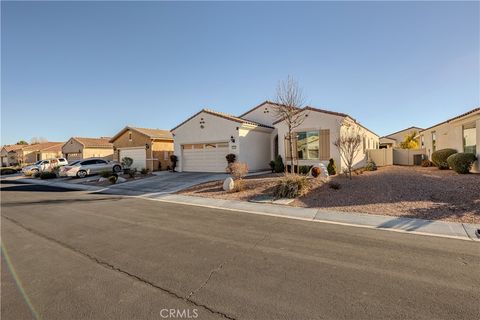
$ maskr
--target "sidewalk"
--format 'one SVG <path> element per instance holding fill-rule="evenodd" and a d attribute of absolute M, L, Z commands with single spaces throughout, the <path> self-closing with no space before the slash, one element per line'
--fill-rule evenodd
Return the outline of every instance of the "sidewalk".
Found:
<path fill-rule="evenodd" d="M 476 231 L 480 229 L 480 225 L 407 218 L 356 213 L 337 212 L 323 209 L 291 207 L 283 205 L 262 203 L 255 203 L 243 201 L 207 198 L 174 194 L 170 192 L 156 192 L 150 193 L 146 190 L 134 190 L 127 188 L 119 190 L 119 188 L 91 186 L 87 185 L 67 183 L 59 181 L 49 180 L 30 179 L 20 176 L 2 177 L 2 180 L 16 181 L 24 183 L 42 185 L 89 192 L 99 192 L 109 194 L 117 194 L 150 200 L 206 207 L 210 208 L 264 215 L 301 220 L 336 224 L 416 234 L 451 238 L 456 239 L 480 241 L 480 237 L 476 236 Z"/>
<path fill-rule="evenodd" d="M 368 228 L 410 233 L 424 235 L 444 237 L 465 240 L 471 240 L 480 241 L 475 232 L 480 226 L 477 224 L 470 224 L 427 220 L 375 215 L 359 213 L 350 213 L 330 211 L 312 208 L 302 208 L 271 204 L 254 203 L 242 201 L 206 198 L 174 194 L 156 196 L 154 197 L 140 197 L 152 200 L 220 209 L 234 211 L 238 211 L 256 214 L 318 222 L 329 223 Z"/>

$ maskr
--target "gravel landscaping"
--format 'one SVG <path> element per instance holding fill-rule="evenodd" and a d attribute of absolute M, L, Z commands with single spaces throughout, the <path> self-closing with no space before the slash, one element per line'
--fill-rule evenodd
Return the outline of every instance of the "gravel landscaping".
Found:
<path fill-rule="evenodd" d="M 459 175 L 451 170 L 440 170 L 434 168 L 392 166 L 380 168 L 376 171 L 355 175 L 351 181 L 343 176 L 334 176 L 330 180 L 340 185 L 340 189 L 336 190 L 316 179 L 309 194 L 294 200 L 291 205 L 301 207 L 314 207 L 329 210 L 387 215 L 434 220 L 439 220 L 472 223 L 480 223 L 480 174 Z M 190 195 L 226 199 L 249 200 L 260 195 L 272 194 L 274 187 L 280 175 L 270 174 L 261 176 L 253 176 L 245 179 L 246 187 L 244 191 L 233 193 L 228 193 L 222 190 L 222 182 L 218 181 L 199 185 L 183 191 L 181 193 Z"/>

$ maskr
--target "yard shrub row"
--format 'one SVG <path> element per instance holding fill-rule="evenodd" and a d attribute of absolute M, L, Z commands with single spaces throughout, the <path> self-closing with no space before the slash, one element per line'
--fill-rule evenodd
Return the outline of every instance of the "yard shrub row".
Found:
<path fill-rule="evenodd" d="M 437 167 L 442 170 L 448 169 L 449 165 L 447 161 L 448 157 L 458 152 L 455 149 L 447 148 L 445 149 L 438 150 L 432 153 L 432 161 L 436 167 Z"/>
<path fill-rule="evenodd" d="M 471 168 L 473 164 L 477 159 L 475 155 L 472 153 L 457 153 L 450 155 L 447 159 L 448 166 L 452 168 L 455 172 L 462 174 L 464 174 L 469 173 Z"/>

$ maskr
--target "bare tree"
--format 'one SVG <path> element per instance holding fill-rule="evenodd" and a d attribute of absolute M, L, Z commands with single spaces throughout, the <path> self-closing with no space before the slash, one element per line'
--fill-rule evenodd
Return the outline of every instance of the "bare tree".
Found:
<path fill-rule="evenodd" d="M 359 126 L 344 122 L 342 123 L 339 137 L 333 143 L 337 148 L 339 152 L 342 159 L 346 165 L 350 180 L 352 178 L 352 172 L 354 161 L 360 152 L 362 148 L 363 135 L 361 133 Z"/>
<path fill-rule="evenodd" d="M 300 126 L 305 119 L 305 114 L 300 111 L 305 101 L 303 91 L 299 86 L 297 81 L 296 81 L 289 75 L 286 80 L 280 81 L 277 87 L 274 111 L 278 120 L 282 119 L 286 123 L 288 132 L 285 138 L 288 142 L 288 146 L 290 153 L 290 158 L 291 172 L 293 172 L 294 164 L 294 149 L 293 145 L 294 135 L 294 129 Z"/>
<path fill-rule="evenodd" d="M 30 139 L 30 143 L 33 144 L 37 144 L 47 142 L 49 141 L 45 138 L 43 137 L 33 137 Z"/>

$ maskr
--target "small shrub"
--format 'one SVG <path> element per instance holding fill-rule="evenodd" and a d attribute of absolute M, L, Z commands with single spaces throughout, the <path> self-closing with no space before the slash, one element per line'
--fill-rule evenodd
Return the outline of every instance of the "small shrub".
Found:
<path fill-rule="evenodd" d="M 57 177 L 55 173 L 53 172 L 48 171 L 44 171 L 39 174 L 40 179 L 52 179 Z"/>
<path fill-rule="evenodd" d="M 236 155 L 231 153 L 226 155 L 226 159 L 228 164 L 234 163 L 236 160 Z"/>
<path fill-rule="evenodd" d="M 335 175 L 336 175 L 337 171 L 336 170 L 336 166 L 334 160 L 331 158 L 329 161 L 328 166 L 327 164 L 327 169 L 328 173 L 330 176 Z"/>
<path fill-rule="evenodd" d="M 130 178 L 134 178 L 137 172 L 137 169 L 135 168 L 131 169 L 128 171 L 128 174 Z"/>
<path fill-rule="evenodd" d="M 450 167 L 456 172 L 460 174 L 465 174 L 469 173 L 473 164 L 477 159 L 475 155 L 472 153 L 456 153 L 451 155 L 447 158 L 447 162 L 449 166 Z"/>
<path fill-rule="evenodd" d="M 271 160 L 273 161 L 270 161 L 269 165 L 273 174 L 275 171 L 275 161 Z"/>
<path fill-rule="evenodd" d="M 172 172 L 175 172 L 175 169 L 178 161 L 178 157 L 176 155 L 172 154 L 171 156 L 170 154 L 170 158 L 171 164 Z"/>
<path fill-rule="evenodd" d="M 246 163 L 245 163 L 238 162 L 234 163 L 229 166 L 230 170 L 230 174 L 231 174 L 234 180 L 239 179 L 241 179 L 246 176 L 247 173 L 248 175 L 248 167 Z"/>
<path fill-rule="evenodd" d="M 35 178 L 40 178 L 41 174 L 42 173 L 37 171 L 33 173 L 32 172 L 32 177 Z"/>
<path fill-rule="evenodd" d="M 316 178 L 316 177 L 320 176 L 321 172 L 321 169 L 318 167 L 313 167 L 312 170 L 312 176 Z"/>
<path fill-rule="evenodd" d="M 308 180 L 306 176 L 291 174 L 286 174 L 278 183 L 275 188 L 274 193 L 275 198 L 295 198 L 301 196 L 307 192 L 309 185 Z"/>
<path fill-rule="evenodd" d="M 108 181 L 112 184 L 115 184 L 117 182 L 118 178 L 116 175 L 110 175 L 112 176 L 108 177 Z"/>
<path fill-rule="evenodd" d="M 0 174 L 3 175 L 15 174 L 18 171 L 12 168 L 1 168 L 0 170 Z"/>
<path fill-rule="evenodd" d="M 304 175 L 308 174 L 312 166 L 302 165 L 303 166 L 299 166 L 298 170 L 299 174 L 303 174 Z"/>
<path fill-rule="evenodd" d="M 331 181 L 331 182 L 328 183 L 329 188 L 336 190 L 338 190 L 342 187 L 341 186 L 339 183 Z"/>
<path fill-rule="evenodd" d="M 454 149 L 446 148 L 448 149 L 444 149 L 438 150 L 432 153 L 432 161 L 436 167 L 437 167 L 442 170 L 447 169 L 449 169 L 449 164 L 448 166 L 447 158 L 453 154 L 454 154 L 458 152 Z"/>
<path fill-rule="evenodd" d="M 133 159 L 129 157 L 123 157 L 121 161 L 121 165 L 125 168 L 130 168 L 133 163 Z"/>
<path fill-rule="evenodd" d="M 112 176 L 112 171 L 106 170 L 100 172 L 100 176 L 104 178 L 110 178 L 108 177 Z"/>
<path fill-rule="evenodd" d="M 433 162 L 427 159 L 423 160 L 422 161 L 421 166 L 424 167 L 430 167 L 434 166 Z"/>
<path fill-rule="evenodd" d="M 145 175 L 149 173 L 149 169 L 147 168 L 142 168 L 140 172 L 142 175 Z"/>
<path fill-rule="evenodd" d="M 364 169 L 366 171 L 373 171 L 377 170 L 377 167 L 374 161 L 373 160 L 369 160 L 366 165 Z"/>
<path fill-rule="evenodd" d="M 282 158 L 279 154 L 275 160 L 275 172 L 278 173 L 284 172 L 285 168 Z"/>

